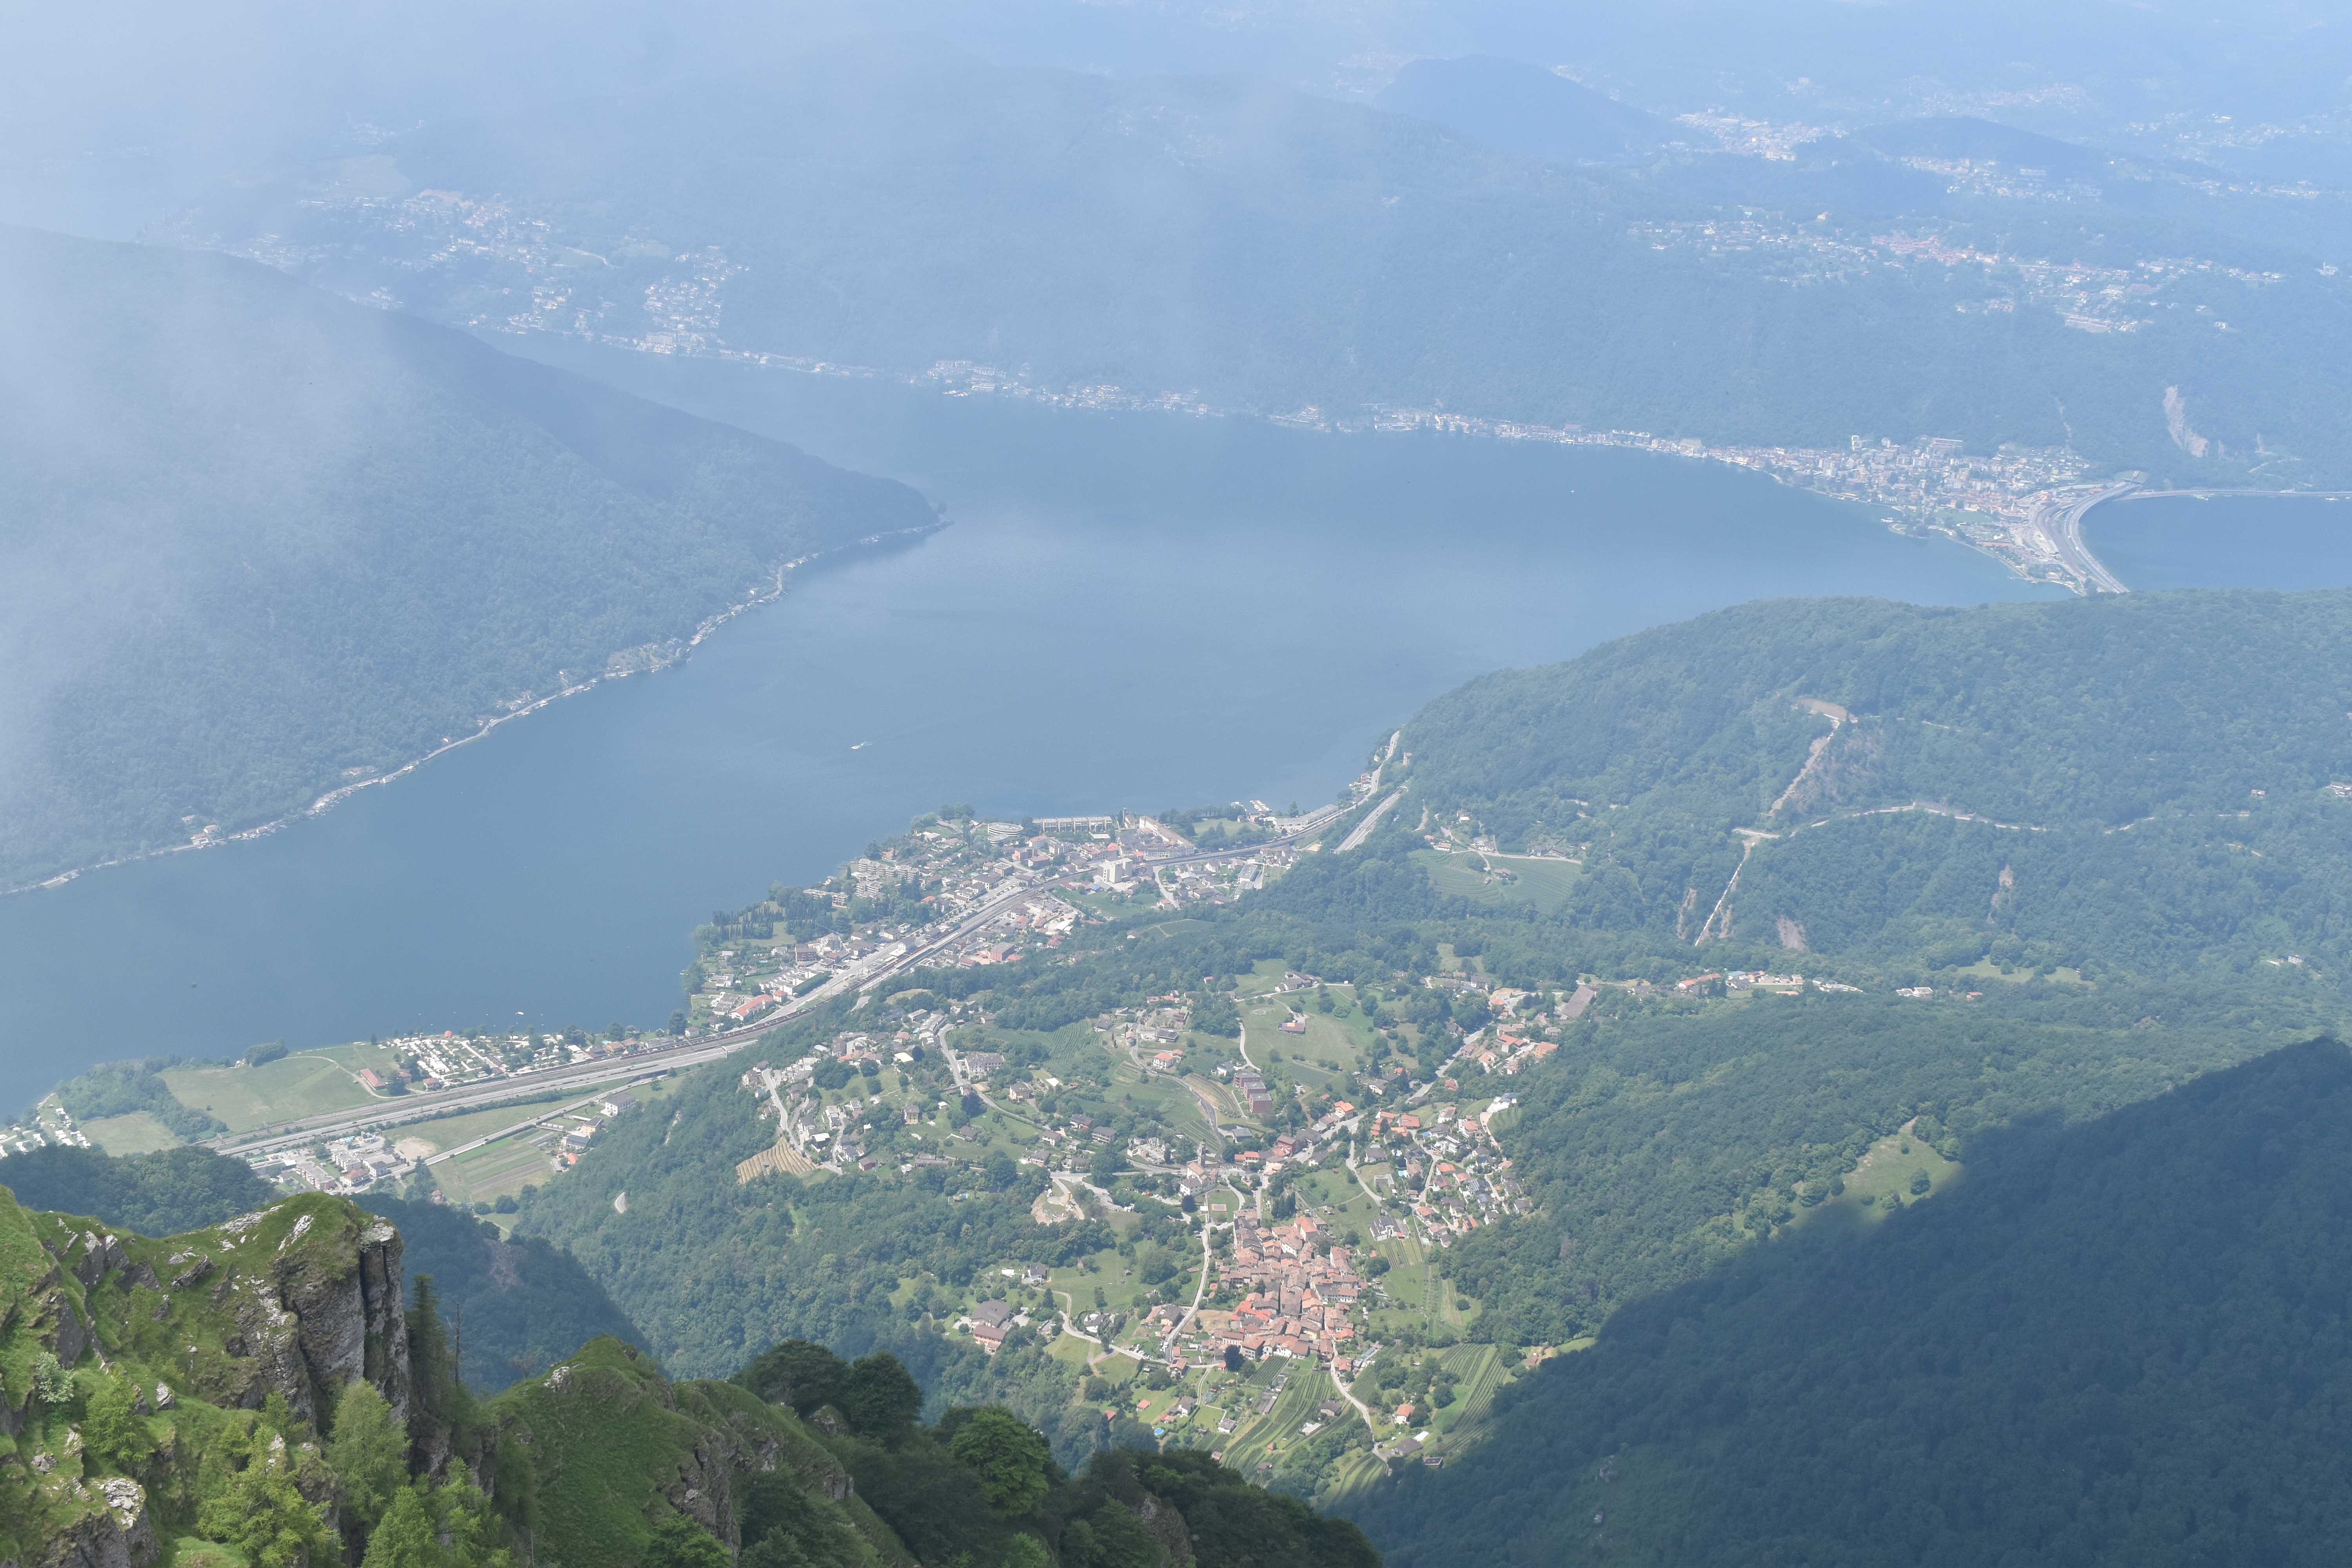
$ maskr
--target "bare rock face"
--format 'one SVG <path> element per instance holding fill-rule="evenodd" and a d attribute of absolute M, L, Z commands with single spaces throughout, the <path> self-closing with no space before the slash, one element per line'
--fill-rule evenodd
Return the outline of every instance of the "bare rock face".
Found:
<path fill-rule="evenodd" d="M 268 1286 L 255 1289 L 238 1305 L 237 1331 L 257 1373 L 242 1402 L 257 1406 L 271 1391 L 283 1394 L 296 1414 L 314 1422 L 345 1384 L 363 1379 L 375 1386 L 403 1422 L 409 1412 L 411 1383 L 402 1290 L 402 1242 L 393 1226 L 369 1215 L 351 1253 L 320 1268 L 315 1245 L 292 1267 L 277 1268 Z M 284 1246 L 300 1242 L 310 1227 L 299 1220 Z"/>
<path fill-rule="evenodd" d="M 361 1374 L 373 1384 L 390 1404 L 394 1418 L 404 1422 L 409 1413 L 412 1382 L 403 1294 L 403 1242 L 395 1227 L 378 1217 L 361 1237 L 357 1271 L 364 1324 Z"/>
<path fill-rule="evenodd" d="M 50 1336 L 53 1340 L 53 1347 L 60 1362 L 68 1368 L 78 1363 L 89 1343 L 87 1331 L 70 1299 L 61 1290 L 49 1294 L 45 1305 L 52 1324 Z"/>
<path fill-rule="evenodd" d="M 732 1555 L 741 1546 L 731 1496 L 734 1464 L 739 1456 L 731 1449 L 719 1450 L 708 1444 L 699 1444 L 692 1451 L 690 1461 L 681 1464 L 677 1479 L 662 1489 L 670 1504 L 719 1539 Z"/>
<path fill-rule="evenodd" d="M 87 1289 L 94 1288 L 109 1270 L 122 1266 L 126 1259 L 122 1245 L 118 1237 L 110 1234 L 101 1236 L 86 1230 L 79 1237 L 80 1251 L 72 1267 L 74 1277 Z"/>
<path fill-rule="evenodd" d="M 117 1477 L 77 1484 L 90 1506 L 70 1526 L 42 1544 L 37 1553 L 24 1560 L 24 1568 L 142 1568 L 157 1558 L 157 1543 L 144 1490 L 135 1480 Z"/>

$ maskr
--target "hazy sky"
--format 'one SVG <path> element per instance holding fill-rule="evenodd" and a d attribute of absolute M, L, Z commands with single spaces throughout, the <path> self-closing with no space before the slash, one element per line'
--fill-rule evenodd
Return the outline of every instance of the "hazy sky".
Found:
<path fill-rule="evenodd" d="M 1726 103 L 1772 120 L 1978 110 L 2054 131 L 2101 134 L 2173 115 L 2292 120 L 2344 110 L 2352 67 L 2345 5 L 2248 0 L 2224 7 L 2168 0 L 2126 8 L 2097 0 L 1925 0 L 1874 5 L 1838 0 L 1706 0 L 1632 6 L 1591 0 L 1296 0 L 1285 5 L 1201 0 L 878 0 L 759 5 L 747 0 L 362 0 L 326 6 L 298 0 L 108 0 L 49 7 L 10 0 L 0 71 L 0 217 L 95 232 L 122 230 L 215 177 L 265 173 L 286 161 L 348 153 L 373 137 L 427 121 L 623 91 L 759 65 L 847 30 L 900 29 L 938 34 L 1004 61 L 1117 71 L 1249 71 L 1338 96 L 1370 96 L 1412 58 L 1486 51 L 1564 69 L 1648 107 L 1684 110 Z"/>

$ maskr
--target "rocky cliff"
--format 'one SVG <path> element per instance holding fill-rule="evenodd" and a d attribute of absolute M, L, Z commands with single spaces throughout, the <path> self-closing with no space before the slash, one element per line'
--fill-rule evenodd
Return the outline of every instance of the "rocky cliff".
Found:
<path fill-rule="evenodd" d="M 24 1210 L 0 1187 L 0 1568 L 144 1568 L 166 1528 L 193 1514 L 204 1458 L 250 1426 L 244 1415 L 279 1400 L 291 1422 L 315 1428 L 341 1389 L 357 1380 L 371 1383 L 404 1420 L 412 1396 L 398 1233 L 387 1223 L 341 1200 L 303 1195 L 206 1230 L 159 1239 L 120 1234 L 91 1219 Z"/>

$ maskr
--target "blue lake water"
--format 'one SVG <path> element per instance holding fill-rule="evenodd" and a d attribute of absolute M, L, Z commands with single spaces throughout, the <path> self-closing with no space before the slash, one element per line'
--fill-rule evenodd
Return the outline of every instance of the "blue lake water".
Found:
<path fill-rule="evenodd" d="M 303 1044 L 499 1020 L 593 1026 L 667 1017 L 693 924 L 782 880 L 806 881 L 944 800 L 1008 816 L 1262 798 L 1328 800 L 1375 742 L 1426 699 L 1490 668 L 1566 658 L 1601 639 L 1754 596 L 1858 593 L 1955 604 L 2037 594 L 1960 547 L 1895 537 L 1865 513 L 1713 464 L 1438 437 L 1330 437 L 1244 421 L 1066 412 L 781 373 L 609 355 L 576 362 L 626 384 L 916 484 L 946 506 L 954 525 L 919 543 L 807 573 L 784 600 L 731 623 L 677 668 L 601 687 L 265 840 L 89 874 L 63 888 L 0 900 L 0 1104 L 16 1107 L 90 1061 L 146 1053 L 228 1054 L 267 1038 Z"/>
<path fill-rule="evenodd" d="M 2139 590 L 2199 587 L 2299 589 L 2352 586 L 2352 502 L 2302 497 L 2225 496 L 2208 499 L 2162 496 L 2127 499 L 2096 507 L 2084 518 L 2084 537 L 2095 554 L 2128 586 Z"/>

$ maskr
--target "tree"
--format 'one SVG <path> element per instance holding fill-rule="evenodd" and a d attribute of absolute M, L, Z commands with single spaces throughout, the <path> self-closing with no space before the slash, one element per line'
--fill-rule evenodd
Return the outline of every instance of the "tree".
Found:
<path fill-rule="evenodd" d="M 652 1536 L 641 1562 L 643 1568 L 732 1568 L 725 1547 L 706 1531 L 679 1512 L 667 1511 L 653 1522 Z"/>
<path fill-rule="evenodd" d="M 228 1475 L 203 1503 L 197 1515 L 197 1530 L 205 1538 L 236 1547 L 256 1568 L 292 1568 L 299 1563 L 324 1564 L 335 1561 L 339 1547 L 328 1529 L 325 1505 L 310 1503 L 299 1490 L 282 1443 L 272 1442 L 279 1436 L 265 1424 L 256 1427 L 243 1467 Z"/>
<path fill-rule="evenodd" d="M 1203 998 L 1193 1007 L 1192 1027 L 1197 1032 L 1215 1037 L 1229 1037 L 1241 1034 L 1241 1020 L 1237 1007 L 1231 998 L 1222 995 L 1211 995 Z"/>
<path fill-rule="evenodd" d="M 413 1279 L 405 1321 L 413 1383 L 424 1411 L 437 1413 L 443 1406 L 448 1387 L 454 1381 L 449 1346 L 438 1315 L 438 1291 L 433 1275 L 420 1274 Z"/>
<path fill-rule="evenodd" d="M 370 1536 L 361 1568 L 446 1568 L 447 1562 L 431 1510 L 421 1489 L 404 1486 L 394 1489 Z"/>
<path fill-rule="evenodd" d="M 1043 1500 L 1049 1487 L 1049 1453 L 1045 1438 L 1011 1412 L 1000 1406 L 989 1406 L 973 1413 L 956 1432 L 950 1445 L 950 1456 L 979 1477 L 983 1501 L 992 1512 L 1006 1518 L 1026 1514 Z"/>
<path fill-rule="evenodd" d="M 805 1415 L 825 1405 L 842 1405 L 849 1384 L 850 1367 L 829 1349 L 806 1340 L 785 1340 L 761 1354 L 733 1380 L 769 1403 L 785 1405 Z"/>
<path fill-rule="evenodd" d="M 1089 1518 L 1074 1521 L 1064 1531 L 1063 1557 L 1066 1568 L 1157 1568 L 1167 1561 L 1167 1552 L 1148 1526 L 1115 1500 L 1097 1510 Z"/>
<path fill-rule="evenodd" d="M 895 1356 L 884 1352 L 859 1358 L 851 1366 L 841 1403 L 842 1412 L 856 1432 L 889 1441 L 912 1427 L 920 1411 L 923 1398 L 921 1388 Z"/>
<path fill-rule="evenodd" d="M 999 1559 L 1000 1568 L 1050 1568 L 1050 1558 L 1043 1543 L 1034 1535 L 1024 1532 L 1014 1536 L 1006 1543 Z"/>
<path fill-rule="evenodd" d="M 390 1405 L 370 1383 L 356 1380 L 342 1390 L 334 1405 L 331 1436 L 326 1447 L 325 1461 L 335 1476 L 342 1502 L 363 1531 L 376 1528 L 406 1479 L 407 1435 L 394 1417 Z"/>
<path fill-rule="evenodd" d="M 44 1349 L 36 1355 L 33 1374 L 34 1390 L 45 1404 L 55 1406 L 68 1403 L 74 1397 L 74 1373 L 63 1365 L 54 1352 Z"/>
<path fill-rule="evenodd" d="M 82 1427 L 87 1451 L 125 1473 L 139 1468 L 153 1450 L 153 1443 L 134 1408 L 131 1384 L 119 1379 L 107 1379 L 89 1399 Z"/>
<path fill-rule="evenodd" d="M 509 1568 L 509 1554 L 505 1549 L 493 1544 L 498 1535 L 489 1500 L 474 1484 L 463 1467 L 452 1466 L 450 1479 L 430 1493 L 429 1500 L 441 1540 L 446 1543 L 452 1568 Z"/>

